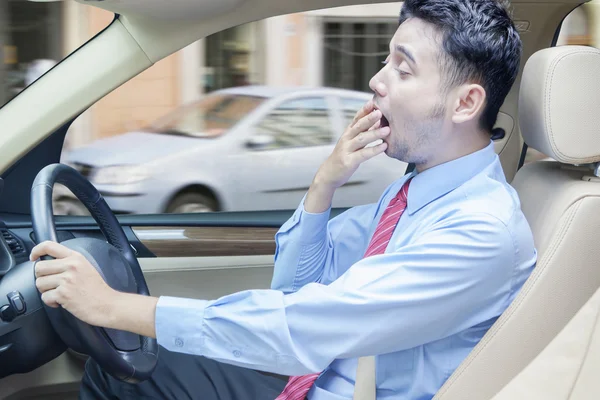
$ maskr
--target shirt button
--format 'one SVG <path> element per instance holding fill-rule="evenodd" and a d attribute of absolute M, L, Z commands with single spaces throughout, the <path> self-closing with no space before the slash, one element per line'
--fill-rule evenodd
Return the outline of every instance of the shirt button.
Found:
<path fill-rule="evenodd" d="M 175 345 L 178 347 L 183 347 L 184 343 L 183 339 L 179 338 L 175 338 Z"/>
<path fill-rule="evenodd" d="M 234 352 L 233 350 L 233 355 L 237 358 L 241 357 L 242 354 L 241 353 L 239 350 L 235 350 Z"/>

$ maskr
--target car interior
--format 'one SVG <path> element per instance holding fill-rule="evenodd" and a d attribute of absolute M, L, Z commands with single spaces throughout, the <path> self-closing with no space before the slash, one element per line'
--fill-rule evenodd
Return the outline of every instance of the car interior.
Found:
<path fill-rule="evenodd" d="M 104 359 L 120 377 L 128 372 L 124 352 L 139 366 L 138 377 L 144 380 L 155 361 L 148 350 L 157 345 L 119 332 L 101 332 L 44 306 L 34 285 L 33 264 L 27 260 L 30 250 L 41 240 L 55 240 L 88 250 L 117 288 L 145 294 L 211 299 L 241 290 L 269 288 L 273 267 L 274 235 L 294 210 L 190 214 L 114 215 L 90 182 L 70 168 L 59 163 L 65 135 L 75 119 L 96 102 L 162 59 L 201 38 L 233 26 L 278 15 L 348 5 L 381 3 L 369 0 L 209 0 L 201 2 L 190 0 L 144 0 L 77 0 L 86 6 L 103 8 L 115 14 L 113 22 L 1 108 L 0 166 L 3 188 L 0 197 L 0 399 L 76 399 L 87 355 Z M 523 40 L 523 55 L 519 76 L 501 109 L 494 144 L 509 182 L 517 189 L 524 212 L 533 231 L 538 255 L 537 266 L 518 296 L 435 396 L 435 400 L 598 399 L 600 387 L 594 373 L 600 366 L 600 271 L 595 265 L 600 255 L 595 246 L 595 234 L 600 228 L 600 215 L 593 207 L 600 207 L 600 117 L 595 112 L 600 103 L 600 50 L 585 46 L 555 46 L 563 21 L 583 0 L 512 0 L 513 17 Z M 67 186 L 89 209 L 92 216 L 53 216 L 51 201 L 53 185 L 58 183 Z M 373 358 L 361 358 L 354 399 L 366 400 L 376 399 Z M 134 288 L 111 272 L 107 258 L 118 259 L 141 284 Z M 523 164 L 527 147 L 547 155 L 549 159 Z"/>

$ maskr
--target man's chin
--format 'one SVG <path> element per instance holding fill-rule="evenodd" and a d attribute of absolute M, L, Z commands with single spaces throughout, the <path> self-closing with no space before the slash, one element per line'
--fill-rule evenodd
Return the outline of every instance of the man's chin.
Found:
<path fill-rule="evenodd" d="M 401 157 L 397 157 L 399 156 L 388 146 L 384 152 L 384 153 L 387 157 L 401 161 L 403 161 Z"/>
<path fill-rule="evenodd" d="M 390 143 L 386 141 L 388 145 L 385 151 L 383 152 L 389 157 L 395 159 L 399 161 L 408 163 L 410 161 L 407 161 L 408 155 L 408 149 L 404 148 L 399 149 L 395 147 L 390 145 Z"/>

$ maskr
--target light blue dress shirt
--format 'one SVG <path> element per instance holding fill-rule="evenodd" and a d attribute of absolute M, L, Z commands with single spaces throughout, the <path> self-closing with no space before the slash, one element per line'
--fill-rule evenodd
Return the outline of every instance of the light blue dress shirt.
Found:
<path fill-rule="evenodd" d="M 521 211 L 517 194 L 506 180 L 491 142 L 485 149 L 419 173 L 414 172 L 393 183 L 383 194 L 378 203 L 354 207 L 330 220 L 330 211 L 313 215 L 304 210 L 303 202 L 276 235 L 275 267 L 271 290 L 248 290 L 208 301 L 160 297 L 156 312 L 156 331 L 159 344 L 172 351 L 202 355 L 225 363 L 287 375 L 298 375 L 323 371 L 308 395 L 309 400 L 352 399 L 358 356 L 376 355 L 377 399 L 420 400 L 431 398 L 514 298 L 534 267 L 537 256 L 530 227 Z M 413 177 L 408 194 L 408 205 L 395 230 L 385 254 L 362 258 L 380 217 L 389 202 L 409 177 Z"/>

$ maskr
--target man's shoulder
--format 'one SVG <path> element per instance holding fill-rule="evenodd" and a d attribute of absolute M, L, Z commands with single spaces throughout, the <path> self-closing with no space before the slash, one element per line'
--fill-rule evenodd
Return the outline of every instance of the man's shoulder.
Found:
<path fill-rule="evenodd" d="M 529 235 L 530 229 L 520 207 L 519 199 L 515 190 L 505 182 L 487 177 L 473 179 L 463 184 L 430 204 L 419 212 L 414 221 L 420 226 L 416 231 L 423 233 L 441 228 L 456 227 L 466 230 L 472 229 L 477 231 L 486 230 L 513 237 L 523 234 Z"/>
<path fill-rule="evenodd" d="M 522 214 L 519 198 L 517 192 L 504 179 L 493 179 L 489 176 L 481 175 L 467 182 L 457 189 L 453 197 L 456 197 L 455 205 L 457 213 L 475 215 L 488 215 L 492 217 L 507 226 L 510 226 L 515 217 Z"/>
<path fill-rule="evenodd" d="M 498 242 L 502 242 L 515 247 L 523 254 L 530 254 L 534 248 L 533 234 L 526 218 L 521 209 L 519 198 L 516 190 L 505 181 L 493 179 L 488 177 L 467 182 L 452 193 L 454 200 L 449 202 L 444 214 L 440 214 L 439 224 L 451 224 L 467 231 L 472 229 L 476 238 L 475 232 L 487 232 L 495 237 Z"/>

